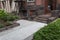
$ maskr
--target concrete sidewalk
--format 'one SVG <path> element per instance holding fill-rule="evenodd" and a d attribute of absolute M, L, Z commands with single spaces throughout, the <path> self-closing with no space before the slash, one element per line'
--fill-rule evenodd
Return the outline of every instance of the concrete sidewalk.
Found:
<path fill-rule="evenodd" d="M 20 20 L 16 22 L 21 24 L 20 25 L 20 26 L 7 30 L 0 33 L 0 40 L 27 40 L 27 38 L 30 39 L 28 37 L 35 33 L 37 31 L 41 28 L 45 26 L 46 25 L 48 24 L 42 23 L 41 23 L 33 21 L 21 20 Z"/>

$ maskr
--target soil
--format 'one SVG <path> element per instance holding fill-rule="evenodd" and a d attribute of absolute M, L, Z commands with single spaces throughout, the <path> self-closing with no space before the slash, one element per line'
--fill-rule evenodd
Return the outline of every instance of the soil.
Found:
<path fill-rule="evenodd" d="M 0 32 L 11 29 L 12 28 L 16 27 L 20 25 L 19 23 L 12 23 L 11 25 L 7 25 L 1 28 L 0 27 Z"/>

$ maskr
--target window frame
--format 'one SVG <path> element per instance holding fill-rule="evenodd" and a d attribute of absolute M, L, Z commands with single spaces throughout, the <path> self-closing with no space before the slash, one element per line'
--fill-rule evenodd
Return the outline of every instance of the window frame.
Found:
<path fill-rule="evenodd" d="M 27 0 L 27 2 L 35 2 L 35 0 L 30 0 L 32 1 Z"/>

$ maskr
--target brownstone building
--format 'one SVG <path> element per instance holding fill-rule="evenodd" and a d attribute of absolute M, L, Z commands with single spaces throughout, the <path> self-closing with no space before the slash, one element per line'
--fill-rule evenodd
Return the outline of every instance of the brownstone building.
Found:
<path fill-rule="evenodd" d="M 34 14 L 32 13 L 37 13 L 37 10 L 39 14 L 40 13 L 42 9 L 44 13 L 47 13 L 51 10 L 58 10 L 60 6 L 60 0 L 0 0 L 0 8 L 3 9 L 4 9 L 8 12 L 16 11 L 16 12 L 21 14 L 22 15 L 27 15 L 28 16 Z"/>

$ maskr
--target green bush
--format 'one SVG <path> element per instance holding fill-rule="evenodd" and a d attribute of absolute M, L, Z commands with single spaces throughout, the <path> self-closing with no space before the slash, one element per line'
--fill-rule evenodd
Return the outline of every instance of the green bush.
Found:
<path fill-rule="evenodd" d="M 3 10 L 0 10 L 0 20 L 7 21 L 13 21 L 19 18 L 17 17 L 19 16 L 12 15 L 8 13 Z"/>
<path fill-rule="evenodd" d="M 58 19 L 44 27 L 38 31 L 34 34 L 34 39 L 32 40 L 60 40 L 60 18 Z"/>
<path fill-rule="evenodd" d="M 13 22 L 11 22 L 15 20 L 18 19 L 18 16 L 14 15 L 8 13 L 3 10 L 0 10 L 0 28 L 1 28 L 12 25 Z"/>
<path fill-rule="evenodd" d="M 7 18 L 8 21 L 13 21 L 17 19 L 19 19 L 19 17 L 14 15 L 9 15 Z"/>
<path fill-rule="evenodd" d="M 3 28 L 5 26 L 2 24 L 0 24 L 0 28 Z"/>

